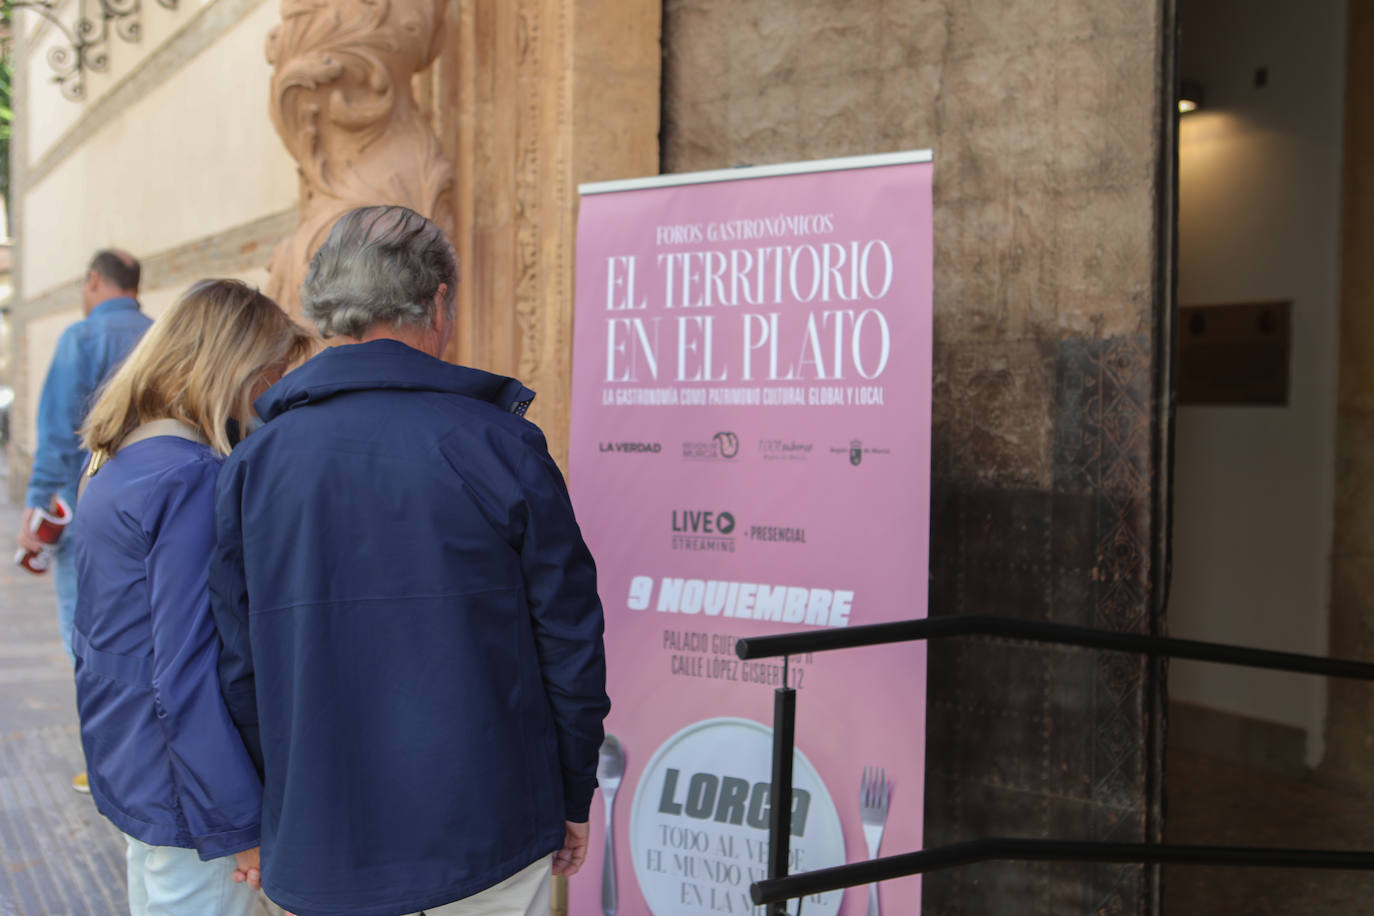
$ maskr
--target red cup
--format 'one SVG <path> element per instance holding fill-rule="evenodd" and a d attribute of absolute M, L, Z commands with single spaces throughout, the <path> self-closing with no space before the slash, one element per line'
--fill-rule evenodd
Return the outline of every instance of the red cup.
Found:
<path fill-rule="evenodd" d="M 49 545 L 56 544 L 63 534 L 72 517 L 72 511 L 69 504 L 59 496 L 54 496 L 48 510 L 38 509 L 31 514 L 30 531 L 42 542 Z M 15 563 L 34 574 L 42 574 L 50 568 L 52 562 L 51 549 L 31 551 L 20 548 L 16 554 Z"/>

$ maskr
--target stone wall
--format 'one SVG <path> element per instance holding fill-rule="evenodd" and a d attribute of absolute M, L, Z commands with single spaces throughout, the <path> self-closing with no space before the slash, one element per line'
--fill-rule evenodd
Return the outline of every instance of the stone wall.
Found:
<path fill-rule="evenodd" d="M 36 406 L 60 331 L 81 316 L 78 283 L 97 248 L 124 247 L 143 261 L 142 304 L 150 315 L 162 312 L 190 283 L 207 276 L 233 276 L 261 286 L 267 279 L 265 268 L 272 246 L 294 225 L 298 191 L 294 164 L 273 132 L 265 109 L 270 70 L 262 51 L 267 31 L 280 15 L 269 0 L 208 0 L 171 8 L 155 3 L 121 5 L 128 14 L 119 29 L 138 25 L 139 40 L 120 38 L 115 26 L 98 50 L 109 57 L 105 71 L 84 73 L 81 98 L 70 98 L 55 80 L 49 52 L 61 49 L 62 32 L 31 11 L 15 10 L 11 213 L 16 237 L 11 353 L 16 400 L 11 419 L 10 492 L 22 499 L 34 446 Z M 58 13 L 61 22 L 74 23 L 77 7 L 68 3 Z"/>
<path fill-rule="evenodd" d="M 1171 1 L 816 0 L 801 5 L 754 0 L 668 0 L 664 6 L 663 171 L 671 172 L 930 147 L 935 155 L 935 352 L 931 613 L 993 613 L 1141 632 L 1159 629 L 1164 529 L 1159 342 L 1169 280 L 1160 226 L 1172 226 L 1172 50 Z M 967 641 L 930 647 L 926 846 L 996 835 L 1130 841 L 1158 837 L 1159 676 L 1137 658 L 1006 642 Z M 930 875 L 924 882 L 926 913 L 1137 913 L 1155 906 L 1152 877 L 1135 866 L 1017 865 L 994 863 Z"/>
<path fill-rule="evenodd" d="M 1374 158 L 1374 117 L 1367 100 L 1374 83 L 1374 1 L 1350 0 L 1347 61 L 1341 308 L 1335 519 L 1332 554 L 1330 654 L 1359 660 L 1374 657 L 1374 258 L 1374 179 L 1368 165 Z M 1374 686 L 1358 682 L 1332 679 L 1328 695 L 1327 750 L 1324 766 L 1332 775 L 1367 788 L 1374 782 L 1370 761 L 1374 750 Z"/>

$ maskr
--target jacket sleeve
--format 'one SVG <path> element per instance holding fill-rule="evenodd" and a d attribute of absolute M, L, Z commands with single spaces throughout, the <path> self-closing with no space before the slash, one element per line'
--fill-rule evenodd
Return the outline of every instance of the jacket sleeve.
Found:
<path fill-rule="evenodd" d="M 37 412 L 37 439 L 33 465 L 26 496 L 26 506 L 47 508 L 52 496 L 68 488 L 80 475 L 83 462 L 83 453 L 78 432 L 96 384 L 92 377 L 96 370 L 89 353 L 84 353 L 82 332 L 78 325 L 72 325 L 61 335 L 44 383 Z"/>
<path fill-rule="evenodd" d="M 526 590 L 543 678 L 557 727 L 567 821 L 584 822 L 588 819 L 593 792 L 597 786 L 596 767 L 604 732 L 603 721 L 609 710 L 603 640 L 603 613 L 597 591 L 594 561 L 580 533 L 562 475 L 547 450 L 542 434 L 538 435 L 519 465 L 525 512 L 521 557 Z"/>
<path fill-rule="evenodd" d="M 243 559 L 239 467 L 231 458 L 221 469 L 215 497 L 215 547 L 210 565 L 209 584 L 212 613 L 220 642 L 218 673 L 224 702 L 260 776 L 263 772 L 263 758 L 259 731 L 256 698 L 256 685 L 250 638 L 246 576 Z"/>
<path fill-rule="evenodd" d="M 207 575 L 214 544 L 214 492 L 218 461 L 202 460 L 172 470 L 159 481 L 143 517 L 151 545 L 146 566 L 152 625 L 154 698 L 156 714 L 167 743 L 175 788 L 193 845 L 204 861 L 259 845 L 261 782 L 221 697 L 217 673 L 219 642 L 210 613 Z"/>

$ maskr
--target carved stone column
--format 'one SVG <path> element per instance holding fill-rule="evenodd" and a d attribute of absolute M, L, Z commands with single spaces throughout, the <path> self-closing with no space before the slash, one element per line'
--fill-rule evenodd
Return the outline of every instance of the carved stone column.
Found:
<path fill-rule="evenodd" d="M 283 24 L 268 37 L 268 59 L 277 67 L 272 86 L 272 120 L 302 169 L 301 227 L 275 252 L 269 293 L 291 311 L 299 311 L 298 290 L 309 258 L 339 215 L 360 204 L 401 203 L 431 217 L 449 232 L 459 254 L 458 329 L 448 357 L 457 362 L 519 377 L 540 394 L 530 415 L 541 425 L 560 464 L 566 458 L 571 350 L 576 191 L 577 183 L 658 173 L 661 3 L 648 0 L 289 0 L 283 0 Z M 439 56 L 435 71 L 414 77 Z M 418 84 L 422 105 L 418 107 L 411 83 Z"/>
<path fill-rule="evenodd" d="M 453 235 L 453 167 L 442 153 L 440 143 L 416 105 L 412 90 L 412 76 L 430 65 L 443 47 L 444 0 L 282 0 L 282 23 L 267 36 L 267 59 L 275 68 L 271 86 L 270 113 L 279 135 L 298 163 L 301 180 L 301 221 L 294 235 L 280 244 L 270 261 L 271 281 L 266 292 L 290 312 L 299 313 L 299 289 L 309 260 L 339 216 L 358 206 L 398 203 L 422 213 Z"/>
<path fill-rule="evenodd" d="M 456 168 L 455 243 L 464 272 L 458 295 L 459 322 L 450 360 L 519 377 L 539 393 L 530 416 L 541 426 L 560 465 L 566 457 L 570 389 L 576 189 L 579 182 L 656 174 L 659 170 L 658 148 L 661 3 L 645 0 L 454 0 L 456 13 L 446 34 L 434 101 L 434 123 Z"/>

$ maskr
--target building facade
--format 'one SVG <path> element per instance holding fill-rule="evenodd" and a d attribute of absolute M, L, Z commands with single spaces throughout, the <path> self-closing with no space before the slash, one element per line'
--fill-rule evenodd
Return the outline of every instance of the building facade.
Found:
<path fill-rule="evenodd" d="M 1168 520 L 1169 357 L 1174 309 L 1175 0 L 661 0 L 140 0 L 128 16 L 102 23 L 104 70 L 63 71 L 64 29 L 30 12 L 16 13 L 16 131 L 12 152 L 16 290 L 11 312 L 15 404 L 12 489 L 21 487 L 33 445 L 32 412 L 58 334 L 80 314 L 76 284 L 95 249 L 118 244 L 144 260 L 144 308 L 157 315 L 191 282 L 205 276 L 241 276 L 291 305 L 306 258 L 339 211 L 364 203 L 405 202 L 450 228 L 462 264 L 455 360 L 520 377 L 541 393 L 532 415 L 566 457 L 576 184 L 585 181 L 921 148 L 935 155 L 935 383 L 932 500 L 931 612 L 1005 614 L 1144 633 L 1163 632 Z M 926 843 L 1005 835 L 1140 841 L 1162 836 L 1164 669 L 1130 657 L 1001 642 L 931 646 Z M 925 883 L 926 913 L 1147 913 L 1160 904 L 1156 876 L 1141 866 L 1014 865 L 992 863 L 930 876 Z M 82 3 L 70 0 L 55 15 L 70 26 Z"/>

